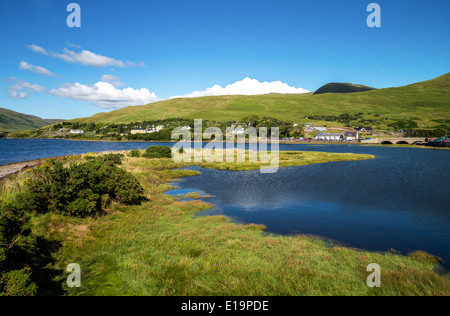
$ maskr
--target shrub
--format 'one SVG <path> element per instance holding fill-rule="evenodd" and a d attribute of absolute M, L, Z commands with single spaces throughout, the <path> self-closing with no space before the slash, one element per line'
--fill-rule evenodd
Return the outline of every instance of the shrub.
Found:
<path fill-rule="evenodd" d="M 122 163 L 122 158 L 124 158 L 124 155 L 122 154 L 114 154 L 110 153 L 112 154 L 107 154 L 100 157 L 101 161 L 106 162 L 111 162 L 117 165 L 121 165 Z"/>
<path fill-rule="evenodd" d="M 37 285 L 30 281 L 31 269 L 26 266 L 30 259 L 37 255 L 36 239 L 31 235 L 31 231 L 28 227 L 28 218 L 14 205 L 9 203 L 0 205 L 0 296 L 28 296 L 35 295 L 37 291 Z"/>
<path fill-rule="evenodd" d="M 35 296 L 37 292 L 37 285 L 31 281 L 31 270 L 28 266 L 21 270 L 15 270 L 2 274 L 0 278 L 0 296 Z"/>
<path fill-rule="evenodd" d="M 129 154 L 130 158 L 131 157 L 139 158 L 141 155 L 140 151 L 136 149 L 135 150 L 131 150 Z"/>
<path fill-rule="evenodd" d="M 172 150 L 170 147 L 166 146 L 149 146 L 143 155 L 143 157 L 152 159 L 155 158 L 171 158 L 172 156 Z"/>
<path fill-rule="evenodd" d="M 30 236 L 31 231 L 28 227 L 28 222 L 29 218 L 15 205 L 8 203 L 9 204 L 5 204 L 0 205 L 0 271 L 3 271 L 7 269 L 14 269 L 24 263 L 29 254 L 34 253 L 36 240 Z"/>
<path fill-rule="evenodd" d="M 143 199 L 143 188 L 134 176 L 116 166 L 120 159 L 119 155 L 108 155 L 97 158 L 89 158 L 86 162 L 75 164 L 65 168 L 61 162 L 52 161 L 34 172 L 33 178 L 25 183 L 25 189 L 21 201 L 23 209 L 39 213 L 45 213 L 49 212 L 81 217 L 94 216 L 102 213 L 112 200 L 128 205 L 140 204 Z"/>

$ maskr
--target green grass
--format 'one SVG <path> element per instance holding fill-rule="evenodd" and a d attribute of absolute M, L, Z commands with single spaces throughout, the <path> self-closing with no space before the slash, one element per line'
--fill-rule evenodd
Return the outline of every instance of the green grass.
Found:
<path fill-rule="evenodd" d="M 32 130 L 38 129 L 48 125 L 58 123 L 64 120 L 52 119 L 43 119 L 35 116 L 23 114 L 2 108 L 0 108 L 0 131 L 13 132 Z"/>
<path fill-rule="evenodd" d="M 141 206 L 124 207 L 116 204 L 109 211 L 109 215 L 95 219 L 82 220 L 53 215 L 34 218 L 36 232 L 61 240 L 64 246 L 55 256 L 58 260 L 57 268 L 62 270 L 70 263 L 79 263 L 82 270 L 82 288 L 69 290 L 70 295 L 296 295 L 450 295 L 450 281 L 448 276 L 440 276 L 435 272 L 436 258 L 423 252 L 416 252 L 409 256 L 402 256 L 395 253 L 376 253 L 340 247 L 331 247 L 321 240 L 303 236 L 285 237 L 266 234 L 262 225 L 237 225 L 224 216 L 195 217 L 197 212 L 211 208 L 212 205 L 198 200 L 182 202 L 164 193 L 171 188 L 168 183 L 179 177 L 197 175 L 197 171 L 174 169 L 191 164 L 176 164 L 170 159 L 150 159 L 125 157 L 122 167 L 135 175 L 144 187 L 148 201 Z M 280 161 L 290 165 L 302 165 L 329 161 L 374 158 L 370 156 L 293 152 L 281 154 Z M 382 270 L 382 287 L 373 289 L 366 286 L 366 266 L 371 263 L 378 263 Z M 243 163 L 231 169 L 240 170 L 260 167 Z M 230 169 L 230 165 L 220 165 L 200 164 L 204 167 Z"/>
<path fill-rule="evenodd" d="M 400 119 L 414 119 L 420 128 L 439 126 L 442 120 L 448 120 L 450 113 L 449 103 L 450 97 L 450 72 L 440 77 L 431 80 L 397 88 L 388 88 L 356 93 L 342 94 L 331 93 L 318 95 L 307 94 L 303 95 L 287 94 L 275 94 L 252 96 L 224 96 L 183 99 L 173 99 L 136 107 L 130 107 L 106 113 L 101 113 L 88 118 L 73 120 L 78 122 L 113 123 L 121 123 L 125 124 L 147 120 L 155 120 L 173 118 L 202 119 L 222 122 L 242 119 L 251 115 L 265 116 L 298 123 L 312 122 L 309 120 L 305 120 L 304 117 L 314 115 L 339 115 L 343 113 L 365 113 L 365 119 L 375 119 L 375 115 L 389 118 L 384 124 Z M 317 123 L 323 125 L 341 126 L 342 124 L 318 121 Z"/>

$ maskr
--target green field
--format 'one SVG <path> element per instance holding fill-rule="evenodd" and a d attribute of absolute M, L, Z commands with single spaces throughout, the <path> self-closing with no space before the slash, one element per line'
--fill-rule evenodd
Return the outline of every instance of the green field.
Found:
<path fill-rule="evenodd" d="M 20 113 L 6 109 L 0 107 L 0 131 L 11 132 L 24 131 L 29 130 L 33 130 L 41 128 L 45 126 L 63 121 L 59 119 L 44 119 L 34 116 Z"/>
<path fill-rule="evenodd" d="M 312 122 L 304 118 L 313 115 L 339 115 L 343 113 L 365 113 L 365 118 L 373 118 L 377 115 L 387 119 L 385 123 L 405 119 L 415 121 L 419 128 L 430 128 L 438 126 L 442 120 L 446 122 L 450 116 L 450 72 L 440 77 L 431 80 L 397 88 L 390 88 L 354 93 L 339 94 L 333 93 L 316 95 L 310 94 L 299 95 L 289 94 L 275 94 L 251 96 L 221 96 L 186 99 L 174 99 L 146 105 L 126 108 L 106 113 L 102 113 L 86 118 L 74 120 L 79 122 L 112 123 L 129 123 L 174 118 L 184 118 L 193 119 L 200 118 L 214 122 L 218 121 L 223 122 L 227 121 L 240 120 L 251 115 L 255 115 L 276 118 L 280 120 L 302 123 Z"/>

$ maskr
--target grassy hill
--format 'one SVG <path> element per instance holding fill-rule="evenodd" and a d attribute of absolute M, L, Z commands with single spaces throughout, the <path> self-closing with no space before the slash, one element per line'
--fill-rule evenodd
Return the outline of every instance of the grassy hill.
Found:
<path fill-rule="evenodd" d="M 364 85 L 360 85 L 348 83 L 330 83 L 325 85 L 320 88 L 314 93 L 315 95 L 329 93 L 349 93 L 362 92 L 366 91 L 375 90 L 375 88 L 369 87 Z"/>
<path fill-rule="evenodd" d="M 0 131 L 13 132 L 31 130 L 39 129 L 39 128 L 57 123 L 64 120 L 58 119 L 43 119 L 35 116 L 19 113 L 8 109 L 0 108 Z"/>
<path fill-rule="evenodd" d="M 79 122 L 112 123 L 124 123 L 147 121 L 171 118 L 182 118 L 193 119 L 200 118 L 212 121 L 228 121 L 237 120 L 253 115 L 272 117 L 282 120 L 300 123 L 308 122 L 305 117 L 316 115 L 339 115 L 343 113 L 364 113 L 370 118 L 374 116 L 389 118 L 385 121 L 400 120 L 414 120 L 419 127 L 432 127 L 448 121 L 450 117 L 450 72 L 440 77 L 427 81 L 396 88 L 381 89 L 354 93 L 335 93 L 314 95 L 310 94 L 301 95 L 295 94 L 274 94 L 251 96 L 221 96 L 197 98 L 184 98 L 168 100 L 141 106 L 130 107 L 106 113 L 100 113 L 91 117 L 74 120 Z"/>

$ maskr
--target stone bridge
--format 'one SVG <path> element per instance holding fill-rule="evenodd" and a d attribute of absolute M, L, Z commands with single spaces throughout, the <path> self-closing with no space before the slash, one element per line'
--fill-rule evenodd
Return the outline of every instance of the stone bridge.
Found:
<path fill-rule="evenodd" d="M 413 144 L 413 143 L 418 141 L 423 142 L 425 141 L 425 137 L 418 138 L 414 138 L 394 137 L 387 137 L 383 138 L 372 138 L 369 140 L 365 140 L 361 141 L 361 143 L 370 144 Z"/>

